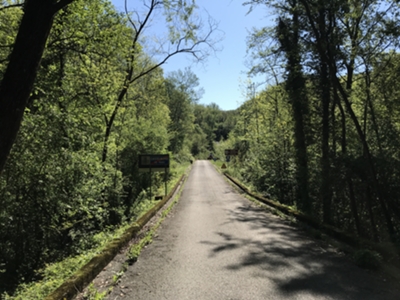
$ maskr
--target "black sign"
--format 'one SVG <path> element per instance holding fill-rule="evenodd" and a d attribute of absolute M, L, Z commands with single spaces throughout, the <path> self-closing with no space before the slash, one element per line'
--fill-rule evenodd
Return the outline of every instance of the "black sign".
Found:
<path fill-rule="evenodd" d="M 164 170 L 169 168 L 169 154 L 146 154 L 144 155 L 139 155 L 139 169 L 144 169 L 154 171 L 164 171 Z"/>
<path fill-rule="evenodd" d="M 225 155 L 227 156 L 231 156 L 238 155 L 238 150 L 236 149 L 225 149 Z"/>

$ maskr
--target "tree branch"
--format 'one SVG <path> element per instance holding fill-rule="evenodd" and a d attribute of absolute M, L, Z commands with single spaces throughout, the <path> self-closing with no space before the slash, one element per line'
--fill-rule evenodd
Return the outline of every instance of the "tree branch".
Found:
<path fill-rule="evenodd" d="M 53 12 L 55 13 L 62 9 L 73 2 L 75 0 L 61 0 L 59 1 L 53 5 L 53 10 L 54 8 Z"/>
<path fill-rule="evenodd" d="M 11 5 L 0 7 L 0 11 L 11 8 L 14 8 L 23 7 L 23 4 L 13 4 Z"/>

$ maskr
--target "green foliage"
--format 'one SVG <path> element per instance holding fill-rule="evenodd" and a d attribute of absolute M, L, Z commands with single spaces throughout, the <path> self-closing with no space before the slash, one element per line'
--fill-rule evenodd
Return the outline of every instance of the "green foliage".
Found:
<path fill-rule="evenodd" d="M 51 292 L 63 283 L 68 278 L 100 252 L 103 247 L 114 238 L 122 234 L 127 226 L 123 226 L 114 232 L 104 232 L 97 234 L 92 237 L 93 243 L 92 247 L 87 249 L 78 255 L 66 258 L 59 262 L 47 264 L 41 269 L 36 271 L 37 276 L 37 280 L 32 282 L 26 283 L 19 285 L 13 296 L 8 296 L 4 295 L 5 299 L 43 299 Z"/>
<path fill-rule="evenodd" d="M 88 288 L 88 292 L 86 294 L 84 298 L 86 300 L 100 300 L 105 299 L 106 295 L 107 295 L 107 291 L 105 291 L 101 293 L 100 294 L 94 286 L 93 283 L 91 283 Z"/>
<path fill-rule="evenodd" d="M 399 175 L 399 141 L 400 131 L 398 114 L 399 54 L 398 34 L 394 21 L 400 13 L 399 6 L 392 1 L 384 6 L 375 1 L 247 1 L 252 10 L 264 4 L 274 11 L 278 22 L 274 27 L 254 29 L 251 33 L 248 42 L 252 64 L 250 75 L 262 74 L 267 77 L 269 85 L 260 93 L 251 95 L 239 110 L 238 118 L 227 142 L 220 146 L 239 149 L 239 155 L 230 164 L 229 172 L 258 189 L 285 204 L 299 204 L 299 197 L 295 191 L 299 189 L 298 171 L 300 167 L 308 166 L 307 178 L 309 186 L 310 213 L 319 220 L 361 237 L 390 244 L 389 250 L 395 247 L 400 228 Z M 294 103 L 302 95 L 308 99 L 308 108 L 303 111 L 304 123 L 303 127 L 307 160 L 299 164 L 298 151 L 305 148 L 297 144 L 296 117 Z M 298 80 L 291 81 L 286 72 L 304 72 L 305 94 L 289 95 L 300 84 Z M 291 56 L 294 42 L 300 43 L 295 57 Z M 294 40 L 296 32 L 301 38 Z"/>
<path fill-rule="evenodd" d="M 136 244 L 131 247 L 128 253 L 128 257 L 127 260 L 129 264 L 132 264 L 137 261 L 138 258 L 143 248 L 144 247 L 152 242 L 152 238 L 154 234 L 154 230 L 150 230 L 146 235 L 146 236 L 139 241 L 140 242 Z"/>
<path fill-rule="evenodd" d="M 128 252 L 127 259 L 127 263 L 131 264 L 135 263 L 138 259 L 143 248 L 147 245 L 151 243 L 154 235 L 157 229 L 161 224 L 167 215 L 171 210 L 177 201 L 178 197 L 179 198 L 179 194 L 176 199 L 163 211 L 161 217 L 157 222 L 145 235 L 139 242 L 131 246 Z"/>
<path fill-rule="evenodd" d="M 286 95 L 281 86 L 270 87 L 265 91 L 261 92 L 256 98 L 244 103 L 239 109 L 236 125 L 227 141 L 222 143 L 218 146 L 220 155 L 219 157 L 224 157 L 223 153 L 223 149 L 239 149 L 239 156 L 231 158 L 230 166 L 232 167 L 229 171 L 236 177 L 249 184 L 254 185 L 257 190 L 261 193 L 268 194 L 272 197 L 286 204 L 293 204 L 293 192 L 295 187 L 294 172 L 293 149 L 293 140 L 292 136 L 293 124 L 291 120 L 290 106 L 289 106 Z"/>
<path fill-rule="evenodd" d="M 229 132 L 234 128 L 234 112 L 223 112 L 216 104 L 212 104 L 205 106 L 196 103 L 203 93 L 202 89 L 196 89 L 198 85 L 198 78 L 190 70 L 186 68 L 184 72 L 180 71 L 171 73 L 165 82 L 166 93 L 167 97 L 167 104 L 169 108 L 171 122 L 169 126 L 170 143 L 169 148 L 181 161 L 184 157 L 188 161 L 195 157 L 204 159 L 208 157 L 210 152 L 215 152 L 214 143 L 228 138 Z"/>
<path fill-rule="evenodd" d="M 119 202 L 123 194 L 121 172 L 109 163 L 102 163 L 98 151 L 102 141 L 102 115 L 90 101 L 92 97 L 100 102 L 106 100 L 107 95 L 94 94 L 89 86 L 82 86 L 83 82 L 94 82 L 88 78 L 80 78 L 73 72 L 80 67 L 86 70 L 89 57 L 93 59 L 96 55 L 107 60 L 107 52 L 101 53 L 104 40 L 100 39 L 85 40 L 87 31 L 93 37 L 99 36 L 101 31 L 91 32 L 85 28 L 93 28 L 94 17 L 101 11 L 105 16 L 97 19 L 99 27 L 114 26 L 115 32 L 108 32 L 109 36 L 114 36 L 118 26 L 122 26 L 122 19 L 115 20 L 116 14 L 111 13 L 111 6 L 97 1 L 89 2 L 75 1 L 72 8 L 81 13 L 78 18 L 67 11 L 59 15 L 38 75 L 38 79 L 27 110 L 19 135 L 0 182 L 0 191 L 2 207 L 0 237 L 8 243 L 1 247 L 1 261 L 6 269 L 4 283 L 12 282 L 16 277 L 30 279 L 33 275 L 32 271 L 43 266 L 45 262 L 53 261 L 61 257 L 82 251 L 93 246 L 89 241 L 92 234 L 112 224 L 119 209 L 114 203 Z M 86 47 L 86 56 L 79 53 L 82 47 Z M 70 33 L 61 24 L 71 25 Z M 106 82 L 97 82 L 99 86 Z M 107 36 L 103 30 L 102 35 Z"/>
<path fill-rule="evenodd" d="M 114 9 L 111 3 L 105 0 L 75 0 L 57 15 L 46 48 L 19 134 L 0 180 L 0 294 L 11 293 L 22 299 L 40 299 L 76 269 L 91 251 L 102 244 L 102 234 L 138 217 L 155 204 L 154 200 L 149 200 L 159 188 L 164 190 L 164 175 L 159 173 L 153 174 L 151 181 L 148 174 L 139 172 L 137 164 L 139 153 L 170 153 L 173 162 L 168 180 L 169 187 L 177 175 L 193 159 L 190 152 L 193 121 L 192 104 L 201 93 L 190 90 L 197 85 L 195 74 L 191 76 L 186 90 L 176 84 L 173 88 L 174 97 L 169 97 L 162 70 L 156 68 L 156 63 L 145 53 L 141 44 L 132 42 L 136 34 L 128 20 Z M 0 10 L 0 78 L 5 68 L 22 12 L 20 8 Z M 172 20 L 182 17 L 181 12 L 192 13 L 195 6 L 174 2 L 176 6 L 170 7 Z M 173 107 L 180 108 L 180 103 L 187 104 L 182 106 L 185 118 L 175 117 Z M 180 130 L 186 128 L 184 139 L 180 142 Z M 131 70 L 133 80 L 127 82 L 127 71 Z M 185 32 L 188 44 L 191 37 Z M 151 182 L 153 195 L 149 196 Z M 37 284 L 39 279 L 44 279 L 44 283 Z M 188 24 L 188 18 L 181 22 Z M 176 76 L 181 79 L 186 76 Z"/>
<path fill-rule="evenodd" d="M 85 251 L 80 251 L 77 255 L 68 257 L 58 262 L 51 263 L 44 265 L 41 269 L 36 271 L 36 280 L 19 285 L 16 291 L 11 296 L 6 293 L 2 294 L 3 299 L 42 299 L 59 286 L 68 278 L 83 266 L 90 261 L 93 257 L 102 252 L 104 247 L 112 240 L 121 236 L 131 224 L 127 223 L 114 230 L 104 230 L 96 235 L 87 236 Z M 138 219 L 158 202 L 144 199 L 137 199 L 138 204 L 134 210 L 134 221 Z M 180 177 L 187 169 L 187 165 L 179 165 L 173 168 L 172 175 L 169 185 L 169 190 L 176 184 Z M 141 248 L 150 242 L 155 229 L 155 227 L 142 242 L 140 247 L 132 251 L 138 255 Z M 97 293 L 97 290 L 89 288 L 89 295 L 99 297 L 104 293 Z M 172 208 L 173 204 L 164 212 L 163 217 Z M 116 281 L 123 273 L 117 273 L 115 279 Z M 81 250 L 83 250 L 83 244 L 75 246 Z M 147 195 L 143 192 L 142 197 Z M 160 221 L 157 226 L 162 222 Z"/>
<path fill-rule="evenodd" d="M 19 24 L 20 19 L 22 15 L 22 10 L 19 8 L 14 8 L 10 9 L 6 9 L 0 10 L 0 46 L 1 44 L 0 51 L 0 78 L 3 78 L 3 73 L 8 62 L 8 57 L 11 51 L 14 42 L 14 38 L 16 34 Z M 12 1 L 5 1 L 5 7 Z"/>
<path fill-rule="evenodd" d="M 170 143 L 170 152 L 177 153 L 184 149 L 189 136 L 193 130 L 193 121 L 194 119 L 190 95 L 187 90 L 191 87 L 184 86 L 186 85 L 181 82 L 177 82 L 176 78 L 173 77 L 166 81 L 166 90 L 171 122 L 169 127 Z"/>
<path fill-rule="evenodd" d="M 207 158 L 210 152 L 215 152 L 215 142 L 220 142 L 223 140 L 228 138 L 229 134 L 234 127 L 235 121 L 235 111 L 221 111 L 217 104 L 212 103 L 206 106 L 200 105 L 195 105 L 194 109 L 195 119 L 195 138 L 192 147 L 192 154 L 203 159 Z"/>

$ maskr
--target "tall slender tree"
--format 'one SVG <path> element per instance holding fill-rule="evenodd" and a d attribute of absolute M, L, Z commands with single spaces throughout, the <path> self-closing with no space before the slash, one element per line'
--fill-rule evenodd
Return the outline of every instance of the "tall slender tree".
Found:
<path fill-rule="evenodd" d="M 288 1 L 291 19 L 285 18 L 280 18 L 277 28 L 277 36 L 281 46 L 282 51 L 284 51 L 287 59 L 287 69 L 286 88 L 293 111 L 293 118 L 295 123 L 294 130 L 296 161 L 297 169 L 296 173 L 297 191 L 297 196 L 298 206 L 303 210 L 307 212 L 311 212 L 311 205 L 309 195 L 309 187 L 308 160 L 306 139 L 305 118 L 308 112 L 308 100 L 306 92 L 305 81 L 302 71 L 301 60 L 301 53 L 299 41 L 299 6 L 297 0 Z"/>

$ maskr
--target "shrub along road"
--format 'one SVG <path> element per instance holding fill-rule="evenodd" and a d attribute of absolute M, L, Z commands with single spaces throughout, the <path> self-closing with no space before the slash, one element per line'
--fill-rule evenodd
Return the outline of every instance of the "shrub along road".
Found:
<path fill-rule="evenodd" d="M 172 299 L 176 300 L 193 299 L 356 299 L 399 299 L 399 291 L 383 278 L 370 271 L 359 268 L 333 248 L 311 239 L 300 229 L 292 226 L 259 208 L 234 190 L 214 168 L 208 161 L 196 161 L 186 183 L 179 202 L 173 210 L 171 217 L 164 221 L 152 243 L 143 250 L 137 262 L 128 269 L 107 299 Z"/>

